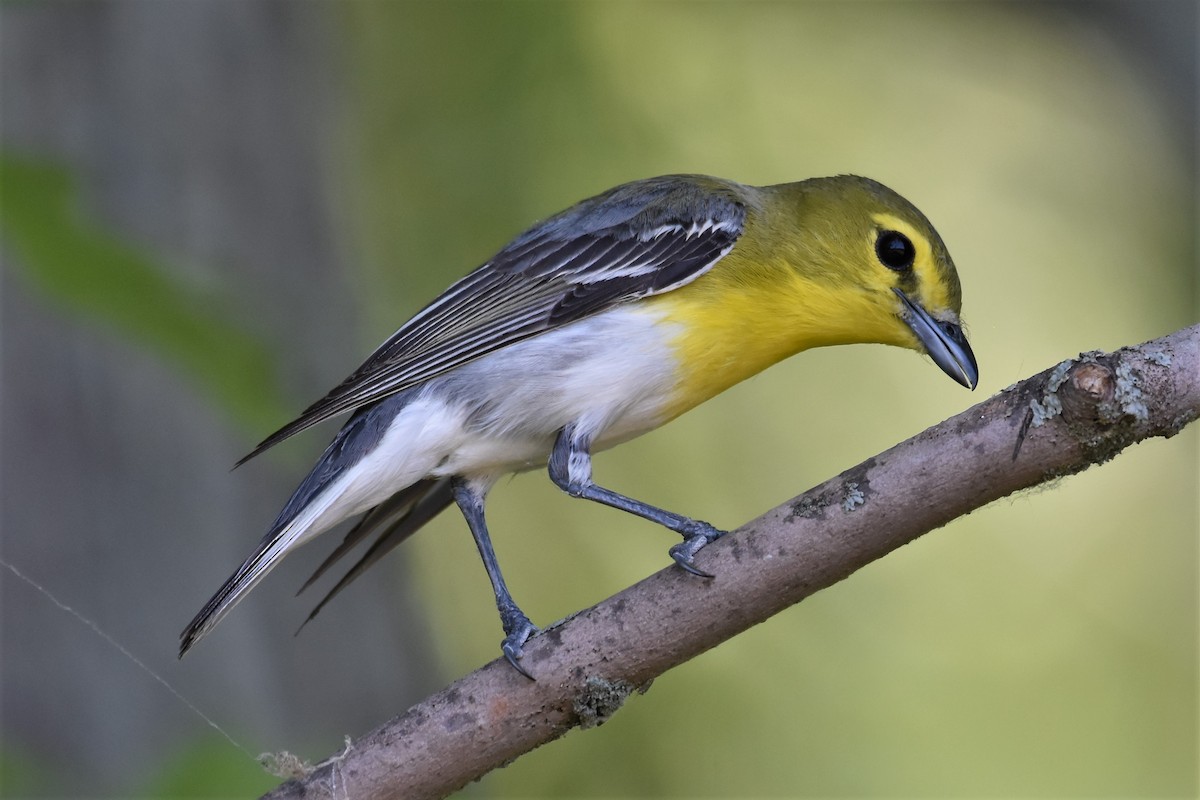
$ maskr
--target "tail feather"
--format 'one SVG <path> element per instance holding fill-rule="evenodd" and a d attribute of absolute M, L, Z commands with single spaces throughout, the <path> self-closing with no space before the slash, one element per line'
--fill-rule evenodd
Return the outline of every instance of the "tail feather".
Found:
<path fill-rule="evenodd" d="M 338 492 L 327 492 L 314 498 L 296 515 L 274 525 L 271 530 L 259 543 L 255 550 L 225 582 L 180 634 L 180 659 L 197 642 L 213 629 L 230 610 L 292 550 L 330 525 L 321 518 L 339 498 Z"/>
<path fill-rule="evenodd" d="M 276 565 L 293 543 L 297 534 L 289 535 L 286 528 L 266 537 L 252 555 L 225 582 L 181 633 L 179 657 L 183 657 L 190 648 L 216 626 L 225 615 Z"/>
<path fill-rule="evenodd" d="M 375 450 L 389 426 L 412 397 L 403 394 L 356 412 L 336 435 L 314 467 L 296 490 L 254 552 L 222 586 L 181 633 L 180 657 L 213 628 L 288 552 L 351 515 L 355 505 L 363 499 L 361 487 L 355 485 L 353 470 Z M 411 502 L 416 502 L 421 494 L 413 491 Z M 408 490 L 402 490 L 396 495 L 405 495 Z"/>
<path fill-rule="evenodd" d="M 297 593 L 302 592 L 332 565 L 343 557 L 357 544 L 369 535 L 383 528 L 377 539 L 357 562 L 322 599 L 303 622 L 297 632 L 318 615 L 322 608 L 348 585 L 385 555 L 435 517 L 453 502 L 450 477 L 435 480 L 427 479 L 414 484 L 368 512 L 363 518 L 347 535 L 344 541 L 325 560 Z"/>
<path fill-rule="evenodd" d="M 394 494 L 385 501 L 367 511 L 358 522 L 348 531 L 343 540 L 322 562 L 295 594 L 300 595 L 332 566 L 372 533 L 385 526 L 389 526 L 397 522 L 410 512 L 415 504 L 428 493 L 437 481 L 433 479 L 424 479 Z"/>

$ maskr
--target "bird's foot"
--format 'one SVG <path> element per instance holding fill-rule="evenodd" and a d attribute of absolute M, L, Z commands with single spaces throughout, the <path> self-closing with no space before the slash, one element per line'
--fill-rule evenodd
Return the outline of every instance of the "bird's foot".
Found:
<path fill-rule="evenodd" d="M 514 605 L 500 608 L 501 621 L 506 635 L 501 644 L 501 648 L 505 658 L 515 670 L 530 680 L 535 680 L 531 673 L 521 665 L 520 660 L 523 654 L 523 647 L 526 641 L 539 630 L 519 608 Z"/>
<path fill-rule="evenodd" d="M 698 569 L 693 563 L 695 554 L 708 544 L 724 535 L 724 532 L 705 522 L 696 520 L 692 520 L 684 529 L 679 531 L 684 538 L 682 542 L 670 548 L 669 554 L 678 565 L 686 571 L 699 577 L 710 578 L 714 577 L 711 573 Z"/>

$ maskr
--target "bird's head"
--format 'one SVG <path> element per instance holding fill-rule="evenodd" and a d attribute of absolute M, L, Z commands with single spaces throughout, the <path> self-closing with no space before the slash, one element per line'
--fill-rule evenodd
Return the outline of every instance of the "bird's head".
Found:
<path fill-rule="evenodd" d="M 902 346 L 927 353 L 938 366 L 959 383 L 973 390 L 978 381 L 978 366 L 960 325 L 961 290 L 956 268 L 942 240 L 925 216 L 902 196 L 876 181 L 856 176 L 837 176 L 766 188 L 765 192 L 776 192 L 780 202 L 769 203 L 770 226 L 783 234 L 775 243 L 810 288 L 824 296 L 820 302 L 838 320 L 826 319 L 832 330 L 838 330 L 841 341 L 871 341 Z"/>

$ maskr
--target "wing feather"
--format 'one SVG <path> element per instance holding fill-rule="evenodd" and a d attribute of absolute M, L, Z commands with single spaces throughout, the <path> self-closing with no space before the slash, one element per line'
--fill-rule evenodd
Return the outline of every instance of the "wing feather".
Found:
<path fill-rule="evenodd" d="M 335 415 L 370 404 L 509 345 L 635 299 L 672 290 L 698 278 L 732 249 L 743 229 L 748 188 L 697 176 L 669 176 L 625 185 L 588 200 L 527 230 L 481 267 L 459 280 L 402 326 L 350 376 L 288 424 L 263 441 L 240 464 L 290 436 Z"/>

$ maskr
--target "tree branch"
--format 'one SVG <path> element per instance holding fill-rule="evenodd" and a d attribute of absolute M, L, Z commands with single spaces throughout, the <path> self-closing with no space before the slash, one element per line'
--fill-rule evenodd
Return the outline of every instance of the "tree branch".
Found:
<path fill-rule="evenodd" d="M 524 753 L 571 730 L 601 724 L 635 691 L 662 673 L 775 614 L 923 534 L 1005 495 L 1108 461 L 1130 444 L 1155 436 L 1171 437 L 1200 415 L 1200 328 L 1199 324 L 1154 341 L 1108 354 L 1091 352 L 1040 373 L 874 457 L 752 521 L 701 551 L 696 566 L 717 576 L 703 581 L 670 566 L 616 595 L 549 628 L 528 642 L 523 663 L 538 680 L 528 681 L 499 659 L 463 678 L 355 742 L 301 779 L 285 782 L 265 798 L 440 798 Z"/>

